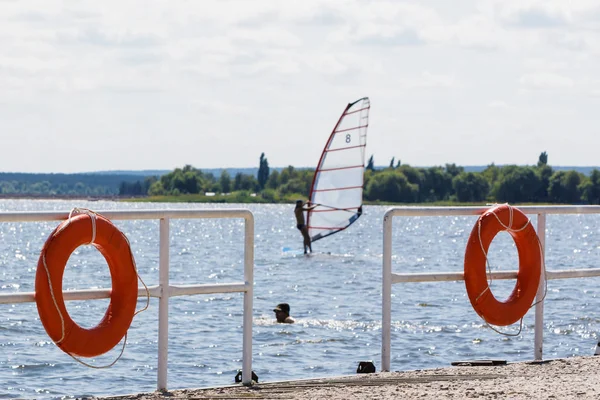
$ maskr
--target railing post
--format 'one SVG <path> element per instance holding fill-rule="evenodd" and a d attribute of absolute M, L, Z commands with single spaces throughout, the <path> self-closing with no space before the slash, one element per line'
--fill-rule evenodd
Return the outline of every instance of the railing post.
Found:
<path fill-rule="evenodd" d="M 547 285 L 546 286 L 545 261 L 545 241 L 546 219 L 546 213 L 537 213 L 537 232 L 540 244 L 540 249 L 542 257 L 542 267 L 539 286 L 536 297 L 535 314 L 534 343 L 534 360 L 541 361 L 543 356 L 543 332 L 544 326 L 543 322 L 544 310 L 544 303 Z"/>
<path fill-rule="evenodd" d="M 250 385 L 252 380 L 252 335 L 253 313 L 253 276 L 254 244 L 254 219 L 252 214 L 248 212 L 248 216 L 245 219 L 244 257 L 244 280 L 246 288 L 244 295 L 243 332 L 243 349 L 242 372 L 242 385 Z"/>
<path fill-rule="evenodd" d="M 159 299 L 159 307 L 158 348 L 157 388 L 160 391 L 167 391 L 167 385 L 168 349 L 168 323 L 169 287 L 169 255 L 170 239 L 169 218 L 161 218 L 159 223 L 160 229 L 159 240 L 159 285 L 161 289 L 161 295 Z"/>
<path fill-rule="evenodd" d="M 382 360 L 381 371 L 390 371 L 391 357 L 391 301 L 392 275 L 391 261 L 392 239 L 392 214 L 389 209 L 384 216 L 383 225 L 383 256 L 382 289 L 382 355 L 381 353 Z"/>

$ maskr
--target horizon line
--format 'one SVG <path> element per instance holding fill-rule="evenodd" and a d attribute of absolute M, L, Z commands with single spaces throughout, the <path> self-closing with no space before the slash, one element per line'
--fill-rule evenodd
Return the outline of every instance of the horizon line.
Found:
<path fill-rule="evenodd" d="M 65 175 L 88 174 L 104 174 L 127 173 L 159 172 L 169 172 L 181 167 L 177 167 L 172 169 L 151 168 L 139 169 L 125 169 L 103 170 L 90 171 L 68 172 L 30 172 L 8 171 L 0 171 L 0 174 L 33 174 L 37 175 L 46 174 L 61 174 Z M 260 167 L 256 166 L 257 167 L 192 167 L 198 170 L 226 170 L 231 169 L 235 170 L 244 169 L 257 169 Z M 458 165 L 454 163 L 457 167 L 468 168 L 485 168 L 491 165 L 500 166 L 514 165 L 521 166 L 533 166 L 535 165 L 521 164 L 504 164 L 468 165 Z M 567 168 L 600 169 L 600 166 L 590 165 L 549 165 L 550 167 L 557 168 Z M 447 163 L 443 165 L 423 166 L 417 166 L 409 164 L 403 164 L 416 168 L 422 168 L 443 167 L 447 164 L 453 164 Z M 382 169 L 389 168 L 389 165 L 380 165 L 373 168 Z M 274 167 L 270 166 L 269 169 L 285 169 L 290 166 L 280 167 Z M 291 166 L 297 169 L 310 169 L 315 167 L 299 167 Z"/>

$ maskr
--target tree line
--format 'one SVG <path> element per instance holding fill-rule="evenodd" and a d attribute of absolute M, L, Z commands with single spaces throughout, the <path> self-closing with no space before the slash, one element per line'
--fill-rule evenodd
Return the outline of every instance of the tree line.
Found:
<path fill-rule="evenodd" d="M 536 165 L 528 166 L 509 165 L 499 166 L 490 163 L 482 172 L 468 172 L 462 167 L 453 164 L 431 167 L 413 167 L 393 158 L 387 168 L 375 168 L 374 157 L 370 157 L 366 166 L 363 195 L 365 200 L 372 202 L 402 203 L 457 202 L 463 203 L 478 202 L 592 204 L 600 204 L 600 171 L 593 169 L 589 175 L 576 171 L 554 170 L 548 163 L 548 154 L 542 151 Z M 232 193 L 255 194 L 253 201 L 276 202 L 308 197 L 315 170 L 299 169 L 289 166 L 280 171 L 271 169 L 263 152 L 259 159 L 259 168 L 256 176 L 239 172 L 232 176 L 225 170 L 217 177 L 188 165 L 159 177 L 151 177 L 139 182 L 124 184 L 120 187 L 119 195 L 177 196 L 209 193 L 215 196 L 225 196 Z"/>
<path fill-rule="evenodd" d="M 143 187 L 145 182 L 139 182 L 140 174 L 125 174 L 79 173 L 74 174 L 54 173 L 26 173 L 0 172 L 0 196 L 29 196 L 50 197 L 55 196 L 59 197 L 78 196 L 109 197 L 118 197 L 122 184 L 140 185 L 139 195 L 146 195 L 149 187 Z"/>

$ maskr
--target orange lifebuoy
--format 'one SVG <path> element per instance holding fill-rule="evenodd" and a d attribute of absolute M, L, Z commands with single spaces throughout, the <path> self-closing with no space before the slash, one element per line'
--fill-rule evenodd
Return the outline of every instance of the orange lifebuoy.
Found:
<path fill-rule="evenodd" d="M 107 219 L 99 214 L 88 212 L 70 217 L 55 229 L 45 243 L 40 255 L 37 267 L 35 285 L 35 298 L 41 322 L 51 339 L 64 351 L 72 356 L 94 357 L 108 352 L 125 336 L 134 316 L 138 296 L 137 281 L 138 277 L 129 243 L 124 234 Z M 98 325 L 90 329 L 83 328 L 73 321 L 66 309 L 63 296 L 62 284 L 65 267 L 70 256 L 76 248 L 85 244 L 92 244 L 97 248 L 107 261 L 111 276 L 112 288 L 109 305 L 104 316 Z"/>
<path fill-rule="evenodd" d="M 518 209 L 507 204 L 493 207 L 480 216 L 471 233 L 465 250 L 464 267 L 464 278 L 469 299 L 475 311 L 488 323 L 499 326 L 506 326 L 514 323 L 523 317 L 531 306 L 537 292 L 540 280 L 542 262 L 541 249 L 538 237 L 529 219 Z M 515 287 L 506 301 L 498 301 L 489 288 L 486 271 L 488 249 L 495 236 L 502 231 L 507 231 L 515 242 L 519 258 L 519 267 Z"/>

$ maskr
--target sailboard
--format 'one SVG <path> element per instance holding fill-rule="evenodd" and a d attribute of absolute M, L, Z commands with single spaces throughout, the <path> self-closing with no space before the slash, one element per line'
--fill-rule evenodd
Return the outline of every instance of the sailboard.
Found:
<path fill-rule="evenodd" d="M 345 229 L 357 220 L 362 214 L 363 184 L 364 179 L 366 142 L 369 119 L 370 102 L 368 97 L 364 97 L 347 105 L 330 135 L 327 141 L 315 171 L 309 196 L 310 203 L 319 205 L 307 212 L 307 224 L 310 237 L 313 242 L 341 231 Z"/>

